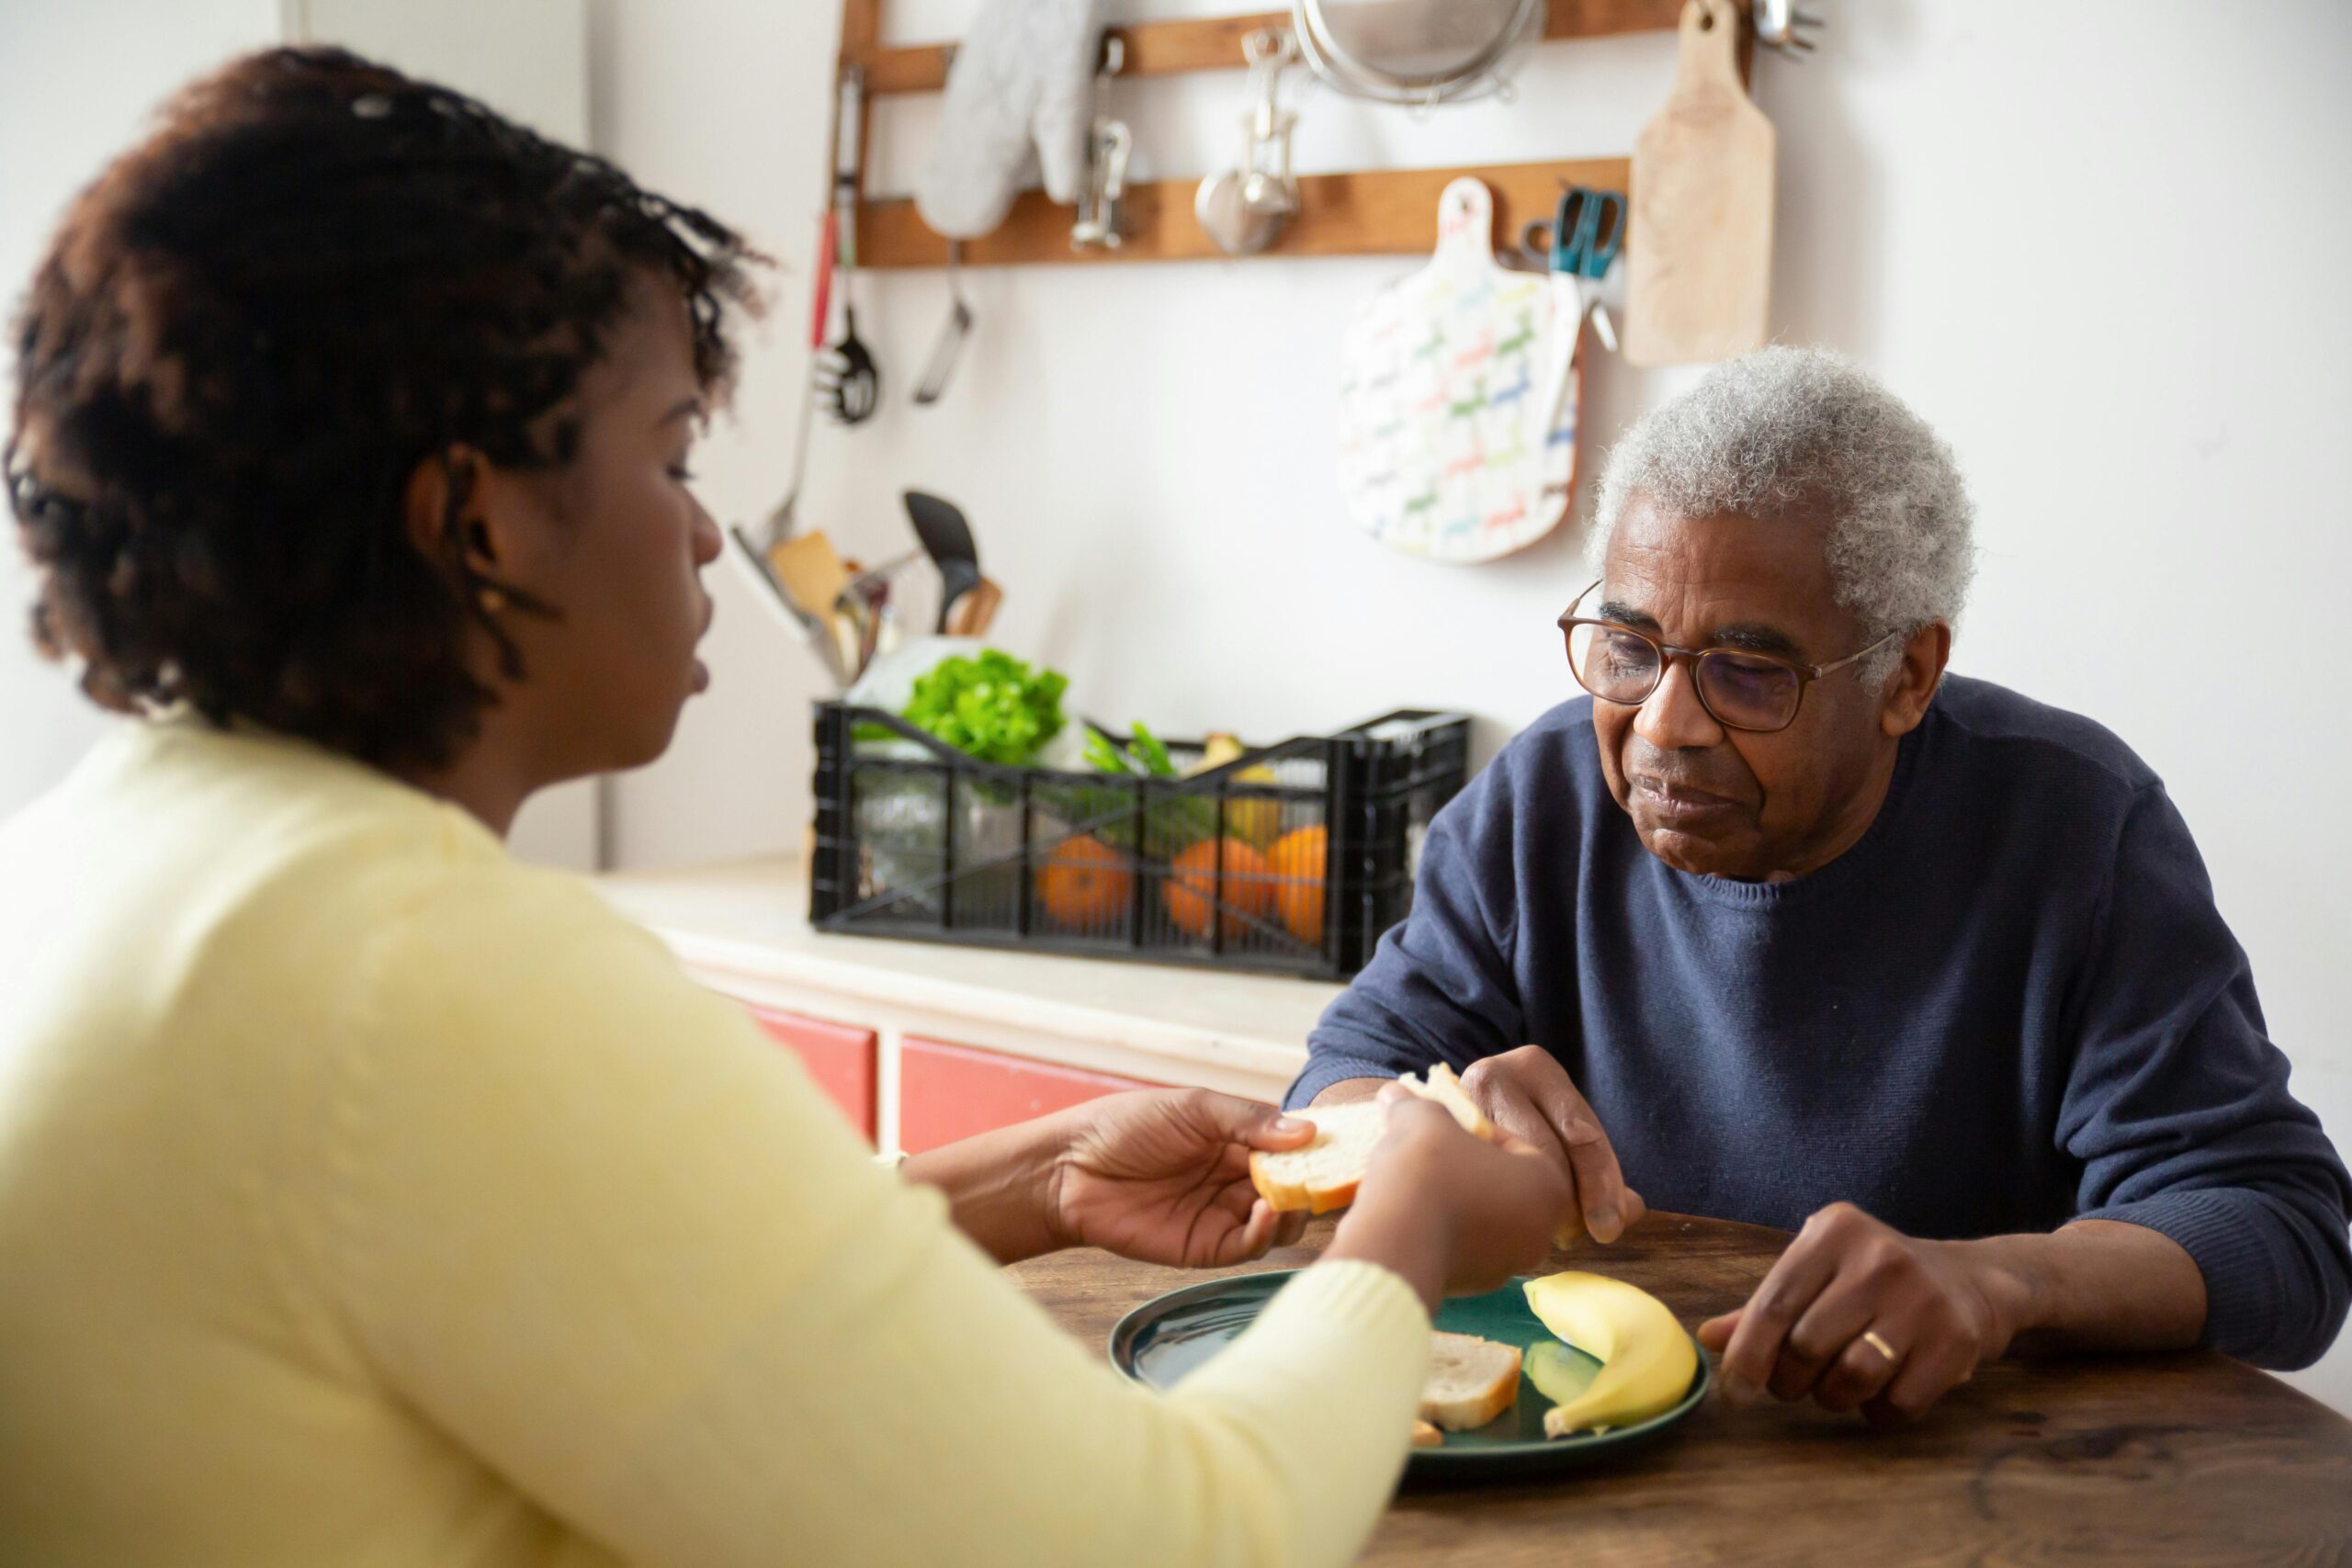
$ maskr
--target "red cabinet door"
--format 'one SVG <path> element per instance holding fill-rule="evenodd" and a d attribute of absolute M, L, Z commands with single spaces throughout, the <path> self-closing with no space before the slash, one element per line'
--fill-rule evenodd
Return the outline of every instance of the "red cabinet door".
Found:
<path fill-rule="evenodd" d="M 748 1011 L 763 1032 L 798 1055 L 817 1086 L 842 1109 L 858 1133 L 871 1144 L 876 1141 L 877 1037 L 872 1030 L 834 1023 L 788 1012 L 746 1004 Z"/>
<path fill-rule="evenodd" d="M 1159 1085 L 909 1036 L 901 1040 L 899 1128 L 899 1145 L 915 1154 L 1114 1092 Z"/>

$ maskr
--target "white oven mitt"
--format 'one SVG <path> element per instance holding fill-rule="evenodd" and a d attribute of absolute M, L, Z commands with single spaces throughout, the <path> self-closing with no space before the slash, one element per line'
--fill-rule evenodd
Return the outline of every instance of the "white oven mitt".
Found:
<path fill-rule="evenodd" d="M 1076 204 L 1087 175 L 1094 73 L 1099 55 L 1102 0 L 985 0 L 949 71 L 942 119 L 931 159 L 917 186 L 915 199 L 922 220 L 935 233 L 950 239 L 971 239 L 989 233 L 1001 224 L 1024 180 L 1033 146 L 1047 193 L 1057 204 Z"/>

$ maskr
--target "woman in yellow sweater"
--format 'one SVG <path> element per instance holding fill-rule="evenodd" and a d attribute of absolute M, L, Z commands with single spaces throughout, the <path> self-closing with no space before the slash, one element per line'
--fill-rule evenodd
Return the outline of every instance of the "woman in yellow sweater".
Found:
<path fill-rule="evenodd" d="M 35 636 L 126 720 L 58 789 L 0 829 L 0 1559 L 47 1563 L 1338 1563 L 1360 1549 L 1401 1466 L 1434 1301 L 1533 1262 L 1569 1194 L 1543 1159 L 1473 1141 L 1433 1107 L 1407 1103 L 1334 1244 L 1231 1349 L 1165 1399 L 1123 1382 L 995 1274 L 991 1264 L 1076 1244 L 1192 1265 L 1257 1257 L 1280 1232 L 1246 1181 L 1247 1152 L 1303 1138 L 1267 1110 L 1202 1093 L 1127 1095 L 880 1169 L 797 1069 L 574 880 L 512 863 L 499 840 L 534 789 L 653 759 L 705 675 L 693 652 L 710 614 L 697 577 L 720 547 L 684 469 L 690 441 L 728 373 L 727 324 L 747 255 L 729 231 L 447 92 L 329 51 L 254 56 L 191 90 L 74 205 L 26 299 L 8 466 L 11 507 L 40 578 Z"/>

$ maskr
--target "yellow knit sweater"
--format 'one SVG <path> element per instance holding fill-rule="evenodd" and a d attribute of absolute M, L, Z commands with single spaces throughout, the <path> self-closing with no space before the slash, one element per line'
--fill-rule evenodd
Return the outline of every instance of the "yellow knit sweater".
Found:
<path fill-rule="evenodd" d="M 1399 1470 L 1428 1347 L 1426 1314 L 1398 1278 L 1361 1263 L 1311 1269 L 1231 1349 L 1165 1399 L 1126 1383 L 1052 1323 L 948 1224 L 943 1199 L 876 1168 L 797 1066 L 573 878 L 518 866 L 472 818 L 348 761 L 300 744 L 175 721 L 126 725 L 51 795 L 0 829 L 0 1560 L 47 1564 L 945 1564 L 1342 1562 L 1361 1549 Z"/>

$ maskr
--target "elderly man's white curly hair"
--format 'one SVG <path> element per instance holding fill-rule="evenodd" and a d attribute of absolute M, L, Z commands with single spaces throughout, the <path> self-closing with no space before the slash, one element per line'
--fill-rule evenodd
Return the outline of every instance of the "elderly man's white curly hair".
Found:
<path fill-rule="evenodd" d="M 1956 623 L 1973 573 L 1973 504 L 1951 453 L 1928 424 L 1867 373 L 1829 351 L 1775 346 L 1725 363 L 1690 390 L 1645 415 L 1612 447 L 1602 473 L 1589 550 L 1598 570 L 1625 505 L 1638 493 L 1671 513 L 1695 518 L 1733 513 L 1766 523 L 1816 522 L 1826 525 L 1826 550 L 1838 604 L 1863 622 L 1871 637 L 1913 631 L 1934 620 Z M 1900 660 L 1899 643 L 1866 660 L 1860 672 L 1868 683 L 1885 681 Z"/>

